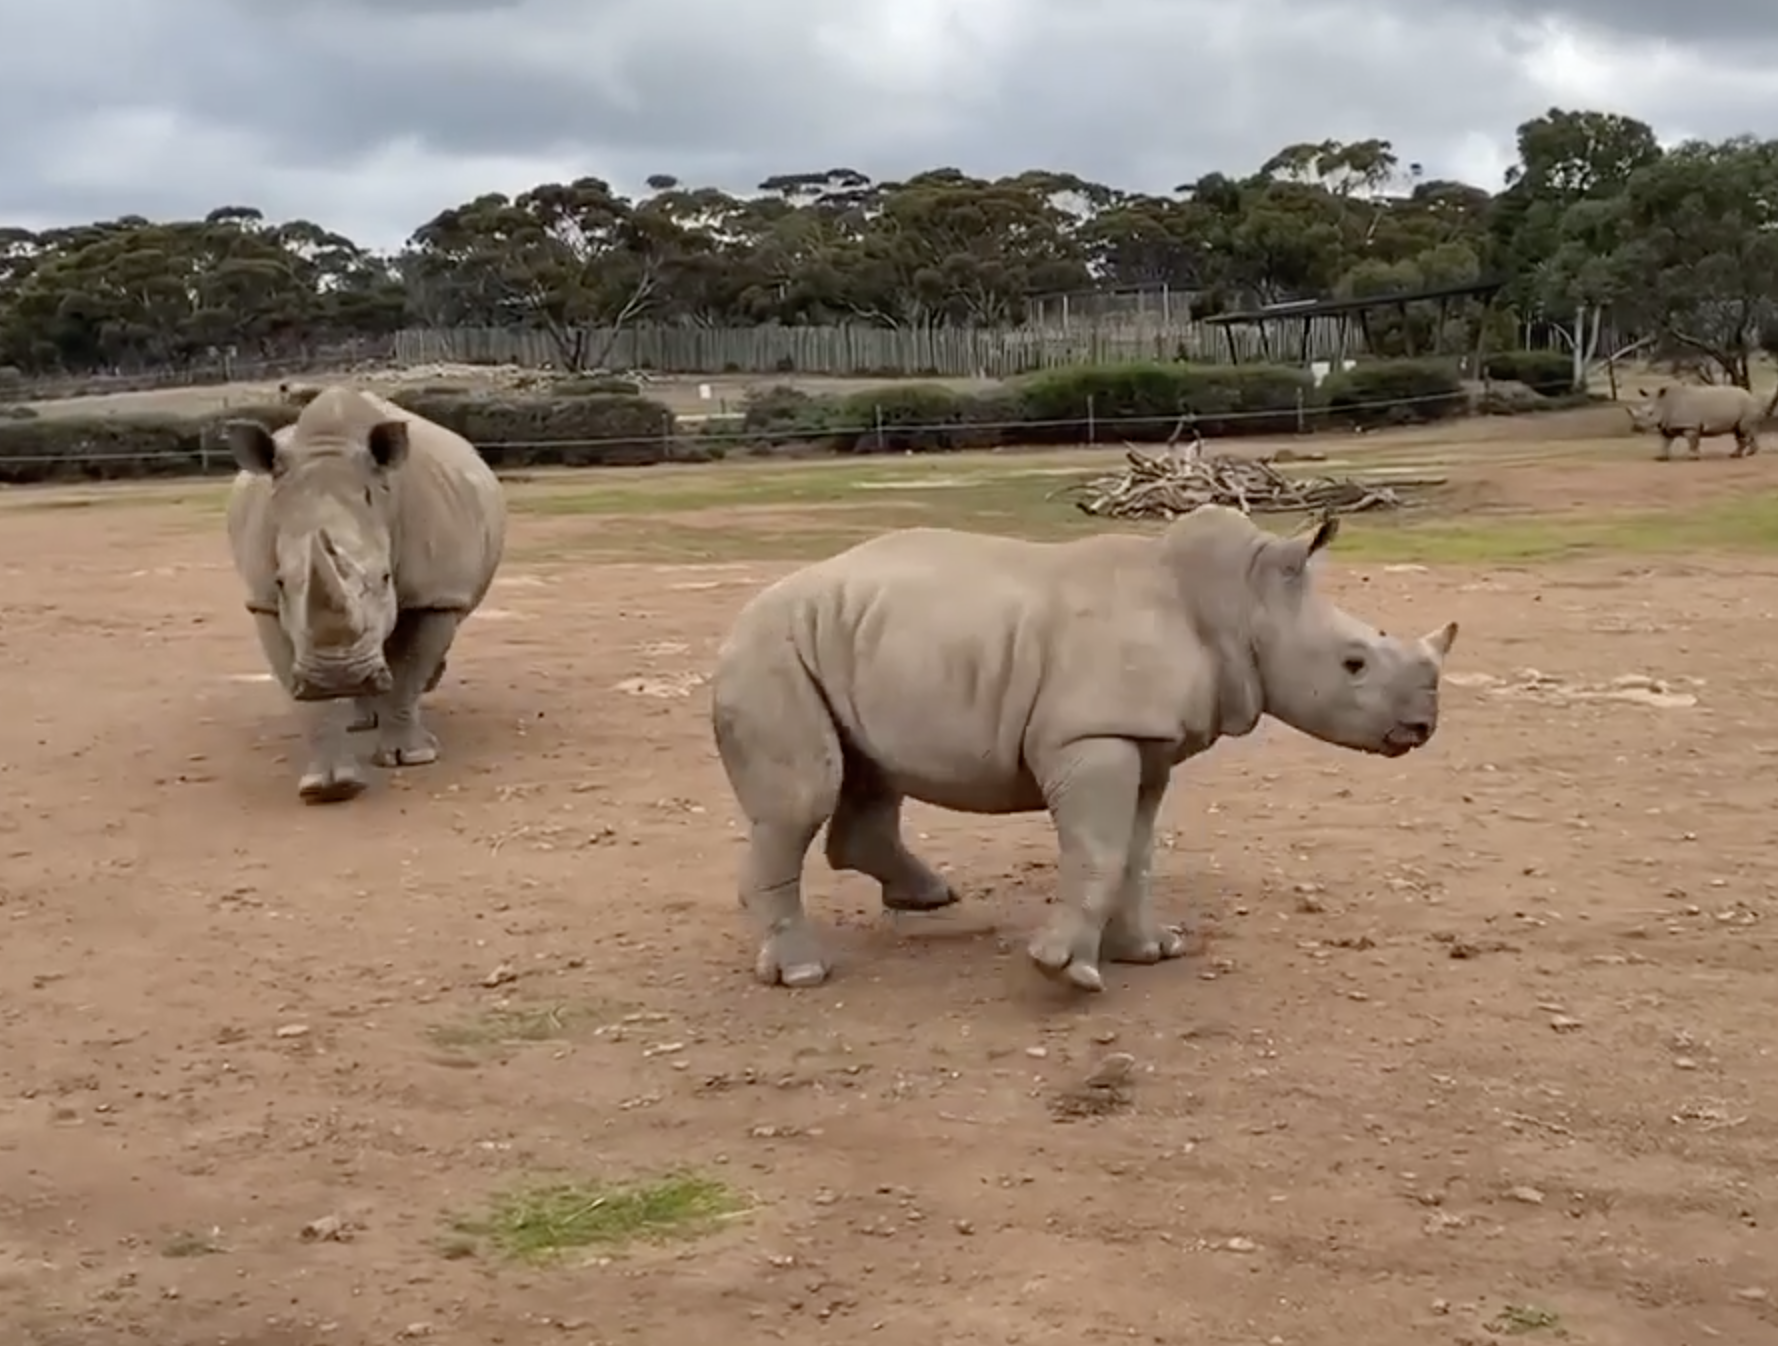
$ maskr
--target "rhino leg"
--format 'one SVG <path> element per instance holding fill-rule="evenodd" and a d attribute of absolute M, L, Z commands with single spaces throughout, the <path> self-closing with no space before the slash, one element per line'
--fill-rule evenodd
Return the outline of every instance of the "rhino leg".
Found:
<path fill-rule="evenodd" d="M 826 981 L 830 968 L 802 902 L 802 877 L 806 853 L 821 828 L 838 809 L 843 777 L 843 758 L 838 734 L 816 686 L 792 657 L 733 676 L 720 669 L 713 693 L 712 722 L 719 758 L 750 829 L 739 884 L 739 900 L 761 938 L 754 971 L 762 983 L 793 988 L 811 987 Z M 746 683 L 742 691 L 730 691 L 730 679 Z"/>
<path fill-rule="evenodd" d="M 1660 431 L 1661 441 L 1656 457 L 1658 461 L 1669 461 L 1671 457 L 1671 451 L 1675 436 L 1666 431 Z"/>
<path fill-rule="evenodd" d="M 1151 897 L 1151 879 L 1155 823 L 1169 783 L 1164 775 L 1157 785 L 1144 784 L 1138 793 L 1125 871 L 1101 938 L 1101 956 L 1108 961 L 1146 965 L 1183 955 L 1185 947 L 1183 936 L 1159 924 L 1153 915 Z"/>
<path fill-rule="evenodd" d="M 1692 460 L 1699 460 L 1701 456 L 1700 444 L 1701 436 L 1701 428 L 1694 427 L 1686 432 L 1688 455 Z"/>
<path fill-rule="evenodd" d="M 1736 445 L 1730 456 L 1739 458 L 1752 455 L 1758 451 L 1758 441 L 1757 432 L 1737 427 L 1735 431 Z"/>
<path fill-rule="evenodd" d="M 893 911 L 933 911 L 958 902 L 957 894 L 946 881 L 906 848 L 900 825 L 902 798 L 885 787 L 869 764 L 851 757 L 845 762 L 844 779 L 835 811 L 828 824 L 825 852 L 832 869 L 862 873 L 880 883 L 882 906 Z"/>
<path fill-rule="evenodd" d="M 379 723 L 378 700 L 374 698 L 361 698 L 356 701 L 355 715 L 349 727 L 351 732 L 364 732 L 377 728 Z M 441 659 L 433 674 L 422 690 L 422 696 L 436 689 L 446 669 L 446 662 Z"/>
<path fill-rule="evenodd" d="M 298 796 L 307 803 L 342 802 L 356 797 L 368 784 L 349 742 L 347 729 L 352 703 L 340 700 L 294 703 L 302 728 L 308 762 L 299 780 Z M 294 651 L 277 618 L 255 613 L 256 631 L 274 676 L 287 692 L 290 686 Z"/>
<path fill-rule="evenodd" d="M 389 768 L 430 764 L 438 759 L 438 744 L 435 736 L 422 724 L 419 701 L 428 685 L 435 682 L 461 619 L 455 611 L 426 611 L 403 612 L 386 647 L 392 680 L 390 690 L 381 697 L 377 705 L 378 743 L 372 758 L 374 764 Z"/>
<path fill-rule="evenodd" d="M 1059 850 L 1059 910 L 1029 943 L 1028 954 L 1043 972 L 1085 990 L 1102 991 L 1105 987 L 1099 966 L 1104 929 L 1119 899 L 1135 833 L 1142 769 L 1137 745 L 1122 739 L 1101 738 L 1076 742 L 1046 761 L 1033 763 L 1057 831 Z"/>

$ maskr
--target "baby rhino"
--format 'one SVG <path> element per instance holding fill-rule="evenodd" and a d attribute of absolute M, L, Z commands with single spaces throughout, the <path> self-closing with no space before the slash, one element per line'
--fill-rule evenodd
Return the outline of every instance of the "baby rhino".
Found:
<path fill-rule="evenodd" d="M 739 893 L 763 937 L 755 967 L 762 982 L 798 987 L 822 983 L 830 969 L 803 907 L 801 879 L 806 851 L 825 822 L 828 865 L 874 877 L 886 909 L 929 912 L 958 900 L 946 881 L 907 848 L 899 821 L 904 798 L 980 815 L 1048 810 L 1058 836 L 1060 907 L 1027 949 L 1041 971 L 1089 991 L 1103 990 L 1101 960 L 1146 964 L 1180 955 L 1183 940 L 1156 920 L 1148 895 L 1154 827 L 1173 768 L 1226 735 L 1248 735 L 1267 714 L 1330 744 L 1393 758 L 1427 743 L 1437 728 L 1440 672 L 1458 632 L 1455 621 L 1420 639 L 1396 640 L 1347 614 L 1315 590 L 1308 562 L 1337 535 L 1332 518 L 1297 538 L 1273 536 L 1233 509 L 1204 505 L 1156 536 L 1104 535 L 1058 544 L 927 528 L 891 532 L 778 580 L 745 605 L 719 654 L 713 680 L 713 731 L 721 760 L 750 828 Z"/>
<path fill-rule="evenodd" d="M 304 723 L 308 760 L 299 782 L 299 797 L 310 803 L 350 800 L 367 783 L 347 738 L 348 729 L 376 729 L 375 763 L 388 768 L 433 762 L 437 741 L 420 721 L 419 698 L 438 684 L 458 626 L 483 601 L 503 554 L 507 510 L 500 482 L 472 445 L 459 435 L 368 392 L 332 385 L 305 406 L 295 423 L 274 433 L 254 420 L 231 420 L 224 431 L 239 467 L 226 515 L 231 548 L 271 671 L 297 704 Z"/>

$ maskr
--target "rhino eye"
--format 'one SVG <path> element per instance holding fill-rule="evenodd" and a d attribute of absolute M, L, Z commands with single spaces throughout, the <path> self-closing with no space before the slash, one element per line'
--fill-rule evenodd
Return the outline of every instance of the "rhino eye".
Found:
<path fill-rule="evenodd" d="M 1355 677 L 1361 675 L 1365 670 L 1366 662 L 1363 656 L 1346 656 L 1343 662 L 1343 668 L 1348 675 Z"/>

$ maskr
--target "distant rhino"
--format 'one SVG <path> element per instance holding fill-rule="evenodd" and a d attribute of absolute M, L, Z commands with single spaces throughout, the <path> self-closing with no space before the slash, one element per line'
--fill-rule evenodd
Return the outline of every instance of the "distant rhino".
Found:
<path fill-rule="evenodd" d="M 1266 713 L 1325 742 L 1394 758 L 1428 742 L 1437 727 L 1440 673 L 1458 631 L 1455 621 L 1421 639 L 1392 639 L 1337 607 L 1314 589 L 1307 563 L 1338 531 L 1331 517 L 1306 536 L 1275 537 L 1232 508 L 1203 505 L 1156 536 L 1104 535 L 1053 544 L 924 527 L 889 533 L 779 579 L 744 605 L 718 655 L 712 681 L 712 724 L 719 757 L 750 828 L 739 892 L 762 937 L 755 970 L 761 982 L 803 988 L 824 982 L 830 969 L 803 907 L 801 879 L 806 851 L 825 822 L 828 865 L 876 879 L 885 909 L 929 912 L 958 900 L 949 884 L 906 847 L 899 819 L 904 798 L 972 814 L 1051 813 L 1060 843 L 1060 910 L 1027 948 L 1040 970 L 1087 990 L 1103 990 L 1100 960 L 1148 964 L 1182 954 L 1182 938 L 1156 921 L 1148 896 L 1154 826 L 1173 768 L 1223 737 L 1249 734 Z"/>
<path fill-rule="evenodd" d="M 472 445 L 461 436 L 369 392 L 330 385 L 306 405 L 294 423 L 273 433 L 255 420 L 230 420 L 223 431 L 240 469 L 227 505 L 230 548 L 271 670 L 300 708 L 309 758 L 299 782 L 299 797 L 312 803 L 348 800 L 367 784 L 347 736 L 349 729 L 377 729 L 374 763 L 388 768 L 436 761 L 437 740 L 420 722 L 419 698 L 438 684 L 458 626 L 484 599 L 503 554 L 507 510 L 501 483 Z"/>
<path fill-rule="evenodd" d="M 1663 440 L 1656 459 L 1669 461 L 1674 440 L 1684 437 L 1690 458 L 1700 458 L 1699 439 L 1732 434 L 1737 444 L 1730 457 L 1750 456 L 1759 450 L 1758 427 L 1778 406 L 1778 392 L 1762 406 L 1760 398 L 1748 390 L 1726 385 L 1667 384 L 1651 395 L 1644 389 L 1637 389 L 1644 402 L 1628 408 L 1634 433 L 1656 430 Z"/>

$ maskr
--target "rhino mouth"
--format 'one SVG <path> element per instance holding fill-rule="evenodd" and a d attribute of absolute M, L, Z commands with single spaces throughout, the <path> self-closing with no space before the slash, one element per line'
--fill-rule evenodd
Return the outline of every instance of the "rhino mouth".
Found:
<path fill-rule="evenodd" d="M 291 694 L 294 700 L 302 702 L 374 696 L 386 693 L 392 687 L 392 676 L 386 665 L 379 664 L 371 668 L 343 673 L 333 671 L 297 670 L 292 675 Z"/>
<path fill-rule="evenodd" d="M 1404 722 L 1393 727 L 1384 735 L 1377 749 L 1381 756 L 1396 758 L 1425 745 L 1433 734 L 1433 725 L 1425 722 Z"/>

